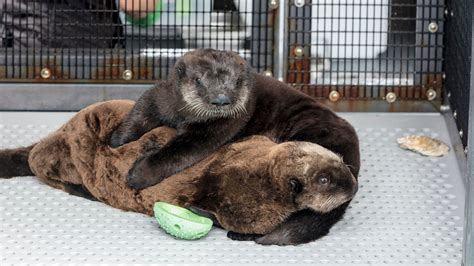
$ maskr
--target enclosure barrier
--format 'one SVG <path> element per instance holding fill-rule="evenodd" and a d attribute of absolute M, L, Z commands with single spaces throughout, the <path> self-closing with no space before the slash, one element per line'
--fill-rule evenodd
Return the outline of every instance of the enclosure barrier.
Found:
<path fill-rule="evenodd" d="M 390 102 L 412 100 L 440 102 L 443 77 L 444 0 L 403 0 L 349 1 L 345 0 L 325 1 L 253 1 L 247 0 L 199 1 L 182 0 L 172 1 L 158 1 L 153 7 L 143 6 L 138 8 L 155 11 L 152 15 L 139 18 L 127 8 L 133 1 L 37 1 L 3 0 L 2 51 L 0 77 L 7 82 L 26 82 L 149 83 L 167 76 L 170 65 L 187 50 L 204 47 L 238 51 L 258 71 L 284 80 L 312 96 L 333 101 L 346 100 L 372 100 L 383 99 Z"/>
<path fill-rule="evenodd" d="M 305 93 L 326 102 L 337 110 L 368 111 L 377 110 L 400 111 L 441 111 L 454 118 L 458 135 L 462 142 L 462 156 L 467 155 L 470 174 L 466 181 L 466 219 L 464 257 L 465 265 L 473 265 L 472 223 L 473 193 L 473 123 L 474 67 L 471 59 L 473 47 L 473 0 L 328 0 L 310 1 L 306 0 L 256 1 L 246 0 L 194 1 L 190 0 L 148 1 L 145 6 L 139 6 L 130 0 L 73 1 L 59 0 L 50 1 L 0 0 L 0 89 L 29 86 L 24 83 L 33 83 L 45 94 L 65 89 L 77 92 L 79 83 L 84 93 L 100 88 L 117 88 L 138 93 L 135 88 L 145 88 L 154 81 L 167 78 L 169 68 L 182 54 L 191 49 L 208 47 L 236 51 L 246 59 L 258 72 L 275 77 L 290 84 Z M 32 99 L 16 95 L 16 108 Z"/>

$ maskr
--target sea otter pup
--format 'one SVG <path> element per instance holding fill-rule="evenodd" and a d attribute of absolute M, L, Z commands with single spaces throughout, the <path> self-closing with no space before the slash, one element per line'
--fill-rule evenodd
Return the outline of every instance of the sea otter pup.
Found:
<path fill-rule="evenodd" d="M 177 136 L 173 141 L 137 161 L 128 176 L 128 184 L 134 188 L 140 189 L 156 184 L 165 178 L 188 167 L 201 160 L 226 143 L 251 135 L 264 135 L 278 143 L 289 141 L 306 141 L 316 143 L 340 155 L 356 178 L 360 167 L 360 156 L 358 139 L 354 128 L 346 121 L 310 97 L 275 79 L 254 73 L 250 66 L 236 53 L 206 49 L 199 49 L 187 53 L 177 61 L 170 74 L 169 80 L 160 82 L 141 97 L 125 120 L 112 135 L 111 145 L 116 147 L 138 138 L 146 132 L 158 126 L 166 125 L 177 129 Z M 331 226 L 341 218 L 348 204 L 347 203 L 324 215 L 309 209 L 297 212 L 291 216 L 273 232 L 257 239 L 260 244 L 296 244 L 308 242 L 327 234 Z M 246 236 L 230 235 L 234 238 L 246 238 Z"/>
<path fill-rule="evenodd" d="M 251 90 L 254 86 L 254 76 L 244 60 L 235 53 L 199 49 L 185 54 L 175 65 L 169 80 L 158 82 L 154 87 L 143 94 L 136 103 L 129 115 L 112 135 L 110 146 L 117 147 L 137 139 L 146 132 L 159 126 L 167 126 L 177 129 L 178 134 L 172 143 L 163 147 L 158 148 L 156 152 L 138 161 L 130 173 L 127 184 L 136 189 L 141 189 L 156 184 L 163 179 L 188 167 L 199 161 L 226 143 L 236 139 L 251 118 L 255 105 Z"/>

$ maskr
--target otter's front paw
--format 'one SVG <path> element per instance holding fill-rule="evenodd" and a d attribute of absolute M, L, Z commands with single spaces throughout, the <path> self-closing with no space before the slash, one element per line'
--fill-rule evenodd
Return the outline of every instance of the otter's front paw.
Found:
<path fill-rule="evenodd" d="M 220 223 L 219 222 L 214 214 L 199 207 L 193 206 L 191 206 L 187 208 L 197 215 L 205 217 L 213 221 L 213 226 L 221 227 Z"/>
<path fill-rule="evenodd" d="M 122 140 L 120 135 L 117 130 L 113 132 L 110 138 L 109 145 L 110 147 L 115 148 L 116 148 L 123 145 L 124 144 Z"/>
<path fill-rule="evenodd" d="M 237 233 L 232 231 L 228 231 L 227 236 L 229 238 L 233 240 L 240 241 L 252 241 L 259 237 L 263 236 L 262 235 L 254 234 L 245 234 Z"/>
<path fill-rule="evenodd" d="M 132 168 L 129 172 L 127 178 L 127 185 L 134 189 L 140 190 L 156 184 L 160 182 L 162 178 L 158 175 L 160 174 L 154 171 L 154 167 L 149 163 L 147 159 L 143 159 L 136 162 Z"/>

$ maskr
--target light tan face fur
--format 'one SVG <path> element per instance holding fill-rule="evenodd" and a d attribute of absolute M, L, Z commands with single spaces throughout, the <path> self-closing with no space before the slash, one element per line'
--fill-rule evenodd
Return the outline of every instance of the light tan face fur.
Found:
<path fill-rule="evenodd" d="M 279 180 L 280 184 L 282 190 L 292 194 L 293 201 L 299 209 L 309 208 L 319 212 L 325 213 L 330 211 L 344 203 L 351 200 L 357 190 L 357 181 L 351 173 L 349 169 L 338 155 L 319 145 L 307 142 L 289 142 L 278 145 L 275 151 L 272 152 L 277 158 L 272 168 L 272 175 Z"/>
<path fill-rule="evenodd" d="M 181 69 L 177 75 L 180 86 L 180 94 L 182 95 L 183 105 L 179 111 L 184 112 L 188 115 L 205 120 L 219 118 L 237 118 L 241 117 L 247 113 L 246 107 L 250 96 L 254 77 L 253 78 L 251 67 L 237 54 L 231 52 L 213 51 L 209 51 L 203 54 L 199 49 L 187 53 L 177 62 L 175 68 Z M 227 98 L 227 102 L 221 105 L 216 104 L 215 100 L 221 97 Z"/>
<path fill-rule="evenodd" d="M 188 111 L 186 112 L 191 113 L 196 117 L 200 117 L 204 119 L 213 118 L 238 118 L 247 113 L 246 106 L 250 93 L 250 89 L 246 86 L 241 87 L 236 100 L 233 104 L 225 107 L 215 108 L 204 102 L 200 95 L 199 96 L 194 84 L 191 83 L 182 85 L 181 89 L 183 100 L 185 104 L 179 111 Z"/>

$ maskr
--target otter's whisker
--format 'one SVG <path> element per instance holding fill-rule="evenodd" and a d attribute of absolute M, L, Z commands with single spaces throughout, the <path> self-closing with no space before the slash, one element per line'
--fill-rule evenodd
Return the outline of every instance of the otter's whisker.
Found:
<path fill-rule="evenodd" d="M 321 211 L 325 211 L 323 210 L 327 209 L 328 204 L 329 205 L 328 203 L 332 200 L 333 196 L 331 194 L 321 206 Z"/>
<path fill-rule="evenodd" d="M 198 112 L 198 116 L 204 117 L 202 116 L 206 117 L 206 109 L 202 106 L 201 105 Z"/>
<path fill-rule="evenodd" d="M 201 105 L 201 103 L 197 102 L 194 107 L 193 109 L 193 113 L 194 111 L 198 117 L 200 112 L 202 109 L 203 109 Z"/>
<path fill-rule="evenodd" d="M 202 108 L 198 105 L 197 105 L 194 112 L 196 113 L 194 114 L 198 117 L 200 117 L 201 111 L 202 113 Z"/>
<path fill-rule="evenodd" d="M 245 115 L 247 114 L 247 111 L 244 105 L 240 105 L 240 109 L 244 116 Z"/>

